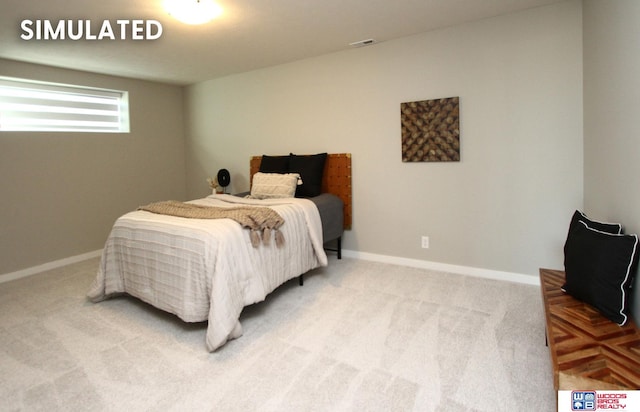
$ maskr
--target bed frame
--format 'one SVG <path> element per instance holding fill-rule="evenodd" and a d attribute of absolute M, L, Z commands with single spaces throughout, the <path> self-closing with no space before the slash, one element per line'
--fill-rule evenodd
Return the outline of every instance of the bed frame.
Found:
<path fill-rule="evenodd" d="M 341 198 L 344 203 L 344 230 L 350 230 L 352 223 L 352 197 L 351 174 L 351 153 L 341 153 L 339 154 L 328 154 L 325 164 L 322 185 L 322 192 L 333 194 Z M 262 156 L 252 156 L 250 160 L 250 181 L 251 183 L 254 175 L 259 171 Z"/>

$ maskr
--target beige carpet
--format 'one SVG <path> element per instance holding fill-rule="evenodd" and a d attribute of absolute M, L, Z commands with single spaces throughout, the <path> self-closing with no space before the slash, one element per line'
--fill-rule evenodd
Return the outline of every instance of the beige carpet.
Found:
<path fill-rule="evenodd" d="M 30 410 L 279 411 L 554 411 L 555 401 L 549 357 L 544 341 L 544 321 L 539 288 L 344 258 L 339 261 L 331 257 L 329 267 L 311 272 L 301 288 L 295 279 L 276 290 L 265 302 L 245 308 L 241 318 L 245 335 L 211 354 L 205 350 L 205 324 L 187 324 L 132 298 L 120 297 L 93 305 L 84 296 L 94 276 L 99 260 L 94 259 L 0 285 L 0 411 Z"/>

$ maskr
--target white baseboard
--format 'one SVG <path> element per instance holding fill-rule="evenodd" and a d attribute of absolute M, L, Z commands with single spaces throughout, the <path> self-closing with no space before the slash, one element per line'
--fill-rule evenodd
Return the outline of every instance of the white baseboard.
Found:
<path fill-rule="evenodd" d="M 2 283 L 30 276 L 49 270 L 54 269 L 93 258 L 101 256 L 103 250 L 101 249 L 79 255 L 66 258 L 47 263 L 18 271 L 0 275 L 0 283 Z"/>
<path fill-rule="evenodd" d="M 540 281 L 537 276 L 477 268 L 465 266 L 454 265 L 436 262 L 414 259 L 361 252 L 349 250 L 342 250 L 343 256 L 359 259 L 392 264 L 416 268 L 441 271 L 451 273 L 491 279 L 540 286 Z"/>
<path fill-rule="evenodd" d="M 346 257 L 358 259 L 399 265 L 423 269 L 434 270 L 464 275 L 539 286 L 540 282 L 538 277 L 529 275 L 485 269 L 463 266 L 399 257 L 347 250 L 343 250 L 342 254 Z M 87 253 L 51 262 L 33 267 L 10 273 L 0 275 L 0 283 L 6 282 L 26 277 L 46 271 L 93 258 L 101 256 L 102 250 L 97 250 Z"/>

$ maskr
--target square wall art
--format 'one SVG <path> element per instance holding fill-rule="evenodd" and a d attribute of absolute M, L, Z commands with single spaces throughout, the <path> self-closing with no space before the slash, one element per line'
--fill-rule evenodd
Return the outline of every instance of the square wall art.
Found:
<path fill-rule="evenodd" d="M 445 98 L 401 103 L 401 124 L 402 162 L 451 162 L 460 161 L 459 97 Z"/>

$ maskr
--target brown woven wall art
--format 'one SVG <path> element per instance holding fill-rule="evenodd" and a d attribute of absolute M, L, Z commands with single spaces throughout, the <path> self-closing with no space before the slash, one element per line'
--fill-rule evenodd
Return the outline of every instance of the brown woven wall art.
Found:
<path fill-rule="evenodd" d="M 445 98 L 401 103 L 401 114 L 402 162 L 441 162 L 460 161 L 459 97 Z"/>

